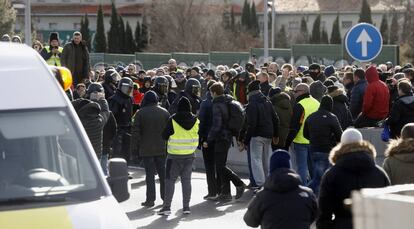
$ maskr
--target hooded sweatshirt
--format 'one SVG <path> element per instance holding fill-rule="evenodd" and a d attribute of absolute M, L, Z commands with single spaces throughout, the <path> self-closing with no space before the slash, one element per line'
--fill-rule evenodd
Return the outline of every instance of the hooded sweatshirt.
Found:
<path fill-rule="evenodd" d="M 364 97 L 363 102 L 362 113 L 368 117 L 368 118 L 376 120 L 380 120 L 384 119 L 388 116 L 389 110 L 389 96 L 390 98 L 389 90 L 385 83 L 379 80 L 379 76 L 377 71 L 375 67 L 371 65 L 366 71 L 366 77 L 368 84 Z"/>

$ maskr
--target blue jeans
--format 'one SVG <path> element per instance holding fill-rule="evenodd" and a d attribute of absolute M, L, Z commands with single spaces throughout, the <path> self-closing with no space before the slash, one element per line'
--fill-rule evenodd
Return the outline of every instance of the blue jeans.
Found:
<path fill-rule="evenodd" d="M 107 176 L 108 174 L 108 162 L 109 154 L 102 154 L 100 160 L 99 158 L 101 166 L 104 174 L 105 175 Z"/>
<path fill-rule="evenodd" d="M 249 179 L 250 185 L 254 187 L 254 186 L 258 186 L 257 185 L 254 179 L 252 170 L 251 161 L 250 149 L 250 145 L 248 145 L 247 148 L 247 157 L 249 172 Z"/>
<path fill-rule="evenodd" d="M 303 185 L 306 185 L 308 181 L 309 173 L 308 165 L 308 161 L 309 145 L 307 144 L 303 144 L 293 143 L 293 149 L 292 158 L 293 164 L 297 173 L 298 173 L 301 179 Z"/>
<path fill-rule="evenodd" d="M 259 137 L 260 136 L 251 138 L 250 143 L 250 150 L 251 164 L 252 174 L 255 181 L 258 186 L 263 186 L 265 182 L 266 177 L 268 176 L 270 159 L 272 152 L 271 147 L 271 143 L 272 139 L 269 138 Z"/>
<path fill-rule="evenodd" d="M 309 183 L 309 187 L 314 191 L 315 195 L 318 195 L 320 187 L 321 180 L 323 175 L 325 172 L 330 166 L 328 158 L 329 157 L 329 153 L 319 152 L 313 152 L 312 151 L 311 156 L 313 163 L 313 176 L 311 182 Z"/>

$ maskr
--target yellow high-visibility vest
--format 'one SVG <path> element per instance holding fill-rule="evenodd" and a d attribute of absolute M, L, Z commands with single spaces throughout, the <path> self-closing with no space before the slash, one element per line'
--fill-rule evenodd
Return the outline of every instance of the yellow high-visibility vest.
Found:
<path fill-rule="evenodd" d="M 295 138 L 293 141 L 294 143 L 303 144 L 309 144 L 309 140 L 304 137 L 303 132 L 304 128 L 304 124 L 309 115 L 310 115 L 315 112 L 319 109 L 320 103 L 315 99 L 311 97 L 303 99 L 298 103 L 304 108 L 304 112 L 302 121 L 300 129 Z"/>
<path fill-rule="evenodd" d="M 178 155 L 188 155 L 194 153 L 199 143 L 199 137 L 198 133 L 199 127 L 199 121 L 197 118 L 197 120 L 193 127 L 189 130 L 187 130 L 182 127 L 174 120 L 172 120 L 173 127 L 174 131 L 174 134 L 169 137 L 168 143 L 167 150 L 169 154 Z"/>
<path fill-rule="evenodd" d="M 47 61 L 46 59 L 47 64 L 53 66 L 61 66 L 61 61 L 59 56 L 57 55 L 52 55 Z M 48 53 L 50 52 L 50 46 L 46 46 L 45 48 Z M 63 48 L 59 46 L 58 49 L 61 54 L 63 50 Z"/>

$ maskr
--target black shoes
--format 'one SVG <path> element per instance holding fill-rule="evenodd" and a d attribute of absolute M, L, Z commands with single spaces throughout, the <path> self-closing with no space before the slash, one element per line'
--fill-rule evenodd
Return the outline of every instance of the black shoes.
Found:
<path fill-rule="evenodd" d="M 141 205 L 141 206 L 148 207 L 153 207 L 155 205 L 154 201 L 144 201 L 146 202 L 142 202 Z"/>
<path fill-rule="evenodd" d="M 236 186 L 236 192 L 235 199 L 240 199 L 243 195 L 246 188 L 247 187 L 243 184 L 240 186 Z"/>
<path fill-rule="evenodd" d="M 187 215 L 190 214 L 191 214 L 190 208 L 188 207 L 183 207 L 183 214 Z"/>
<path fill-rule="evenodd" d="M 217 195 L 213 195 L 209 194 L 205 196 L 202 198 L 205 200 L 215 200 L 217 197 Z"/>
<path fill-rule="evenodd" d="M 169 216 L 171 213 L 170 207 L 164 207 L 166 206 L 162 207 L 162 209 L 159 209 L 161 210 L 157 212 L 158 215 L 167 216 Z"/>
<path fill-rule="evenodd" d="M 223 202 L 227 202 L 232 201 L 232 196 L 229 194 L 221 194 L 214 199 L 216 201 Z"/>

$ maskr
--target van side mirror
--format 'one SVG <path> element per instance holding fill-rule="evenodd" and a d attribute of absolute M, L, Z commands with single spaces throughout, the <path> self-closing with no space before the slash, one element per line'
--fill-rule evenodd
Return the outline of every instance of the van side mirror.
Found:
<path fill-rule="evenodd" d="M 109 168 L 109 175 L 107 178 L 108 183 L 111 189 L 112 193 L 118 202 L 121 202 L 127 200 L 130 196 L 128 184 L 128 169 L 126 160 L 122 158 L 113 158 L 109 160 L 108 170 Z"/>

